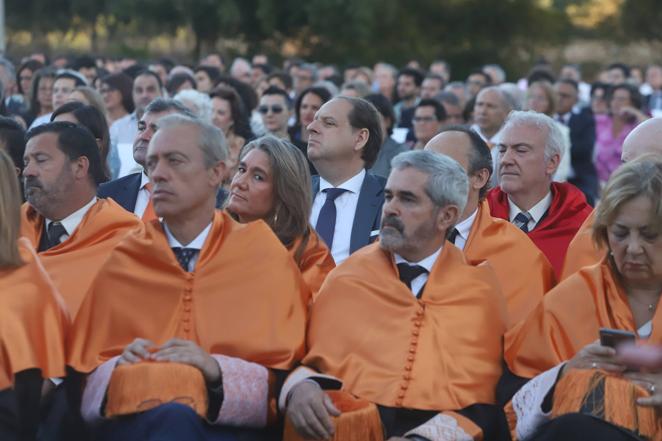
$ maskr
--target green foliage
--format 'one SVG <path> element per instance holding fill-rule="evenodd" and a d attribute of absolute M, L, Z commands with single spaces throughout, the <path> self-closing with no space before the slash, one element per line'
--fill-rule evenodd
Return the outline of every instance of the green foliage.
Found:
<path fill-rule="evenodd" d="M 587 31 L 574 29 L 566 14 L 567 6 L 585 4 L 590 0 L 554 0 L 547 2 L 528 0 L 308 0 L 304 2 L 297 0 L 6 0 L 7 23 L 10 30 L 27 30 L 37 38 L 51 31 L 75 29 L 95 33 L 97 23 L 103 22 L 108 30 L 107 40 L 116 47 L 130 47 L 123 36 L 147 38 L 158 35 L 173 35 L 178 28 L 187 27 L 193 31 L 196 41 L 194 57 L 217 46 L 219 41 L 228 40 L 244 42 L 249 51 L 264 50 L 278 56 L 286 42 L 297 49 L 301 56 L 316 60 L 341 64 L 356 62 L 369 64 L 383 59 L 399 65 L 415 58 L 426 64 L 436 58 L 449 59 L 456 71 L 456 77 L 461 77 L 471 68 L 487 62 L 502 63 L 506 68 L 520 70 L 535 58 L 539 48 L 564 42 L 580 31 L 584 37 Z M 655 0 L 625 0 L 621 16 L 613 23 L 606 23 L 594 32 L 609 32 L 631 38 L 649 38 L 662 39 L 662 11 Z"/>

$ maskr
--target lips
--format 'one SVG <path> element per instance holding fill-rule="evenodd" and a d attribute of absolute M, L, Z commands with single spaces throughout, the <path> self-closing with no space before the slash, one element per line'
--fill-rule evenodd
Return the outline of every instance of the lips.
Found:
<path fill-rule="evenodd" d="M 248 201 L 247 198 L 244 197 L 238 194 L 239 193 L 232 192 L 231 195 L 232 198 L 236 198 L 247 202 Z"/>
<path fill-rule="evenodd" d="M 152 194 L 152 199 L 154 200 L 163 199 L 174 195 L 175 194 L 167 190 L 158 188 L 155 188 Z"/>

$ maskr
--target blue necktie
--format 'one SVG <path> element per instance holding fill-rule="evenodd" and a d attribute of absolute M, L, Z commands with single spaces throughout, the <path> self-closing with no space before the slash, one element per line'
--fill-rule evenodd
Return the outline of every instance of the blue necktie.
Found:
<path fill-rule="evenodd" d="M 429 272 L 425 268 L 419 265 L 412 265 L 402 262 L 404 263 L 398 263 L 397 265 L 399 273 L 399 277 L 402 282 L 405 283 L 410 290 L 412 289 L 411 284 L 414 279 L 423 274 Z"/>
<path fill-rule="evenodd" d="M 49 224 L 47 228 L 47 234 L 49 241 L 49 249 L 60 244 L 62 236 L 67 234 L 67 232 L 63 225 L 59 222 L 55 221 Z"/>
<path fill-rule="evenodd" d="M 189 264 L 191 260 L 199 251 L 198 249 L 190 248 L 173 247 L 172 249 L 175 254 L 178 261 L 180 265 L 184 271 L 189 272 Z"/>
<path fill-rule="evenodd" d="M 315 229 L 319 235 L 327 245 L 330 250 L 333 242 L 336 220 L 337 212 L 335 204 L 335 199 L 348 190 L 340 188 L 329 188 L 322 191 L 326 194 L 326 200 L 320 211 Z"/>
<path fill-rule="evenodd" d="M 524 232 L 529 233 L 528 224 L 532 218 L 532 216 L 527 212 L 521 212 L 516 215 L 516 216 L 513 221 L 513 224 L 519 228 Z"/>

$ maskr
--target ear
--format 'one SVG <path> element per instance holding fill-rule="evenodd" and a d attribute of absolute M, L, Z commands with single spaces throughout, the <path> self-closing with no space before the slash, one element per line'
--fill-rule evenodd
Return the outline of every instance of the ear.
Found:
<path fill-rule="evenodd" d="M 22 177 L 22 173 L 20 168 L 19 167 L 15 167 L 16 173 L 19 179 Z"/>
<path fill-rule="evenodd" d="M 490 174 L 487 168 L 483 168 L 478 171 L 469 177 L 470 184 L 470 188 L 475 191 L 480 191 L 488 182 L 490 178 Z"/>
<path fill-rule="evenodd" d="M 78 180 L 87 179 L 89 174 L 89 158 L 86 156 L 81 156 L 72 162 L 72 170 L 74 177 Z"/>
<path fill-rule="evenodd" d="M 438 210 L 437 217 L 437 226 L 439 231 L 445 233 L 452 227 L 456 224 L 459 219 L 460 215 L 459 207 L 455 205 L 450 204 Z"/>
<path fill-rule="evenodd" d="M 547 162 L 545 169 L 547 176 L 552 177 L 555 173 L 557 170 L 560 163 L 560 155 L 558 154 L 554 154 Z"/>
<path fill-rule="evenodd" d="M 220 187 L 226 177 L 227 170 L 227 166 L 225 160 L 219 162 L 207 170 L 209 181 L 210 186 L 217 188 Z"/>
<path fill-rule="evenodd" d="M 361 129 L 357 130 L 355 134 L 355 143 L 354 150 L 357 151 L 362 150 L 365 146 L 366 145 L 369 138 L 369 131 L 366 127 Z"/>

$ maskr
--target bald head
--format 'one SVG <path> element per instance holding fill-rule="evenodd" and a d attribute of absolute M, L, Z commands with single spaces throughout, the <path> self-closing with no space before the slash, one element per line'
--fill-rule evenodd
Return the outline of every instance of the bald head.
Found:
<path fill-rule="evenodd" d="M 626 138 L 623 145 L 621 158 L 623 162 L 629 162 L 645 154 L 652 153 L 662 154 L 662 117 L 658 117 L 649 119 L 637 126 Z"/>
<path fill-rule="evenodd" d="M 468 201 L 460 220 L 464 220 L 474 212 L 479 204 L 484 198 L 489 188 L 489 178 L 492 172 L 492 160 L 489 148 L 477 133 L 464 127 L 452 127 L 440 133 L 430 140 L 425 147 L 426 150 L 446 155 L 457 161 L 465 170 L 468 174 L 470 187 Z"/>

